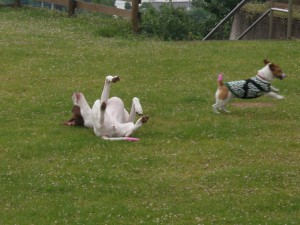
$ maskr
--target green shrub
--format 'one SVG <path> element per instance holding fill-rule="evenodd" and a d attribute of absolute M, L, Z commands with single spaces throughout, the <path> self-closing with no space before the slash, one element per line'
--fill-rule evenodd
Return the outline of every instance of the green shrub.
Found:
<path fill-rule="evenodd" d="M 161 33 L 162 35 L 164 40 L 179 40 L 186 39 L 187 36 L 190 30 L 190 23 L 188 15 L 185 10 L 184 8 L 175 8 L 169 5 L 165 4 L 166 5 L 162 5 L 160 15 L 159 17 Z"/>
<path fill-rule="evenodd" d="M 192 34 L 195 39 L 202 39 L 206 34 L 210 32 L 211 28 L 215 25 L 216 17 L 216 16 L 210 13 L 204 9 L 202 8 L 193 8 L 189 11 L 189 15 L 190 17 L 192 22 L 191 29 Z"/>
<path fill-rule="evenodd" d="M 125 9 L 129 10 L 132 9 L 131 3 L 129 2 L 125 2 L 125 7 L 124 5 Z"/>
<path fill-rule="evenodd" d="M 175 8 L 169 4 L 163 4 L 158 11 L 153 6 L 149 5 L 142 5 L 143 15 L 141 23 L 142 31 L 145 35 L 152 36 L 156 36 L 161 38 L 164 40 L 178 40 L 197 39 L 202 37 L 207 31 L 207 24 L 209 24 L 214 20 L 214 16 L 205 10 L 201 8 L 193 8 L 189 11 L 184 8 Z"/>
<path fill-rule="evenodd" d="M 119 37 L 128 38 L 133 35 L 131 29 L 131 24 L 126 20 L 122 18 L 116 18 L 112 16 L 106 16 L 98 16 L 100 20 L 96 20 L 95 23 L 97 24 L 97 28 L 95 32 L 96 35 L 98 36 L 110 38 L 113 37 Z M 101 23 L 99 22 L 101 19 Z"/>

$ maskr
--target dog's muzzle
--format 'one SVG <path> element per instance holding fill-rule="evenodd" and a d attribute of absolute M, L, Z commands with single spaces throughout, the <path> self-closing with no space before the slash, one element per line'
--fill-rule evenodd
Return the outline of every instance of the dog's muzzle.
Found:
<path fill-rule="evenodd" d="M 281 81 L 282 80 L 288 76 L 286 74 L 282 74 L 282 75 L 278 77 Z"/>

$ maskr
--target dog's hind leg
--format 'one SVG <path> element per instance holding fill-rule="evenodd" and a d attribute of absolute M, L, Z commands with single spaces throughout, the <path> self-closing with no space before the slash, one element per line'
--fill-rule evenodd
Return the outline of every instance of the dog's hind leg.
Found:
<path fill-rule="evenodd" d="M 220 112 L 218 112 L 218 110 L 220 107 L 221 100 L 218 98 L 219 93 L 219 89 L 218 89 L 215 95 L 216 102 L 215 103 L 215 104 L 212 105 L 214 113 L 216 114 L 220 114 Z"/>
<path fill-rule="evenodd" d="M 225 105 L 221 107 L 221 110 L 226 113 L 232 113 L 230 111 L 226 109 Z"/>
<path fill-rule="evenodd" d="M 128 122 L 134 122 L 135 116 L 136 114 L 141 115 L 143 114 L 143 110 L 139 100 L 137 97 L 134 97 L 132 101 L 132 104 L 131 109 L 128 119 L 127 123 Z"/>
<path fill-rule="evenodd" d="M 227 99 L 224 100 L 216 99 L 216 102 L 213 106 L 212 104 L 213 108 L 215 114 L 219 114 L 221 113 L 217 110 L 221 110 L 223 112 L 228 113 L 232 113 L 226 109 L 226 106 L 231 99 L 232 97 L 230 94 Z"/>
<path fill-rule="evenodd" d="M 213 106 L 214 113 L 216 114 L 220 114 L 221 113 L 217 110 L 221 110 L 223 112 L 230 113 L 230 111 L 226 110 L 226 106 L 233 96 L 232 95 L 228 88 L 224 85 L 223 80 L 223 75 L 221 74 L 219 74 L 218 79 L 218 88 L 215 95 L 216 102 Z"/>
<path fill-rule="evenodd" d="M 218 100 L 216 103 L 212 105 L 214 113 L 216 114 L 220 114 L 221 113 L 217 110 L 220 108 L 219 105 Z"/>
<path fill-rule="evenodd" d="M 217 102 L 213 105 L 214 113 L 219 114 L 221 113 L 217 110 L 220 110 L 226 113 L 230 113 L 231 112 L 226 109 L 226 105 L 230 102 L 233 97 L 234 99 L 234 97 L 224 85 L 223 87 L 224 89 L 222 90 L 218 89 L 215 95 L 216 101 Z"/>
<path fill-rule="evenodd" d="M 100 126 L 103 126 L 104 124 L 105 112 L 107 105 L 107 104 L 105 101 L 101 103 L 100 110 L 100 115 L 99 120 Z"/>

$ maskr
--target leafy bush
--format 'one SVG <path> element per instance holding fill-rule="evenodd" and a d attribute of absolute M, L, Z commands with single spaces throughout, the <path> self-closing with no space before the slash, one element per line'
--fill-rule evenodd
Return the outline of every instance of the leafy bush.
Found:
<path fill-rule="evenodd" d="M 210 13 L 201 8 L 193 8 L 188 11 L 184 8 L 175 8 L 169 4 L 163 4 L 158 11 L 155 8 L 148 4 L 142 6 L 143 11 L 143 15 L 141 23 L 142 28 L 142 32 L 146 35 L 151 36 L 156 36 L 161 38 L 165 40 L 178 40 L 197 39 L 203 37 L 203 35 L 207 30 L 207 23 L 211 23 L 214 18 Z"/>
<path fill-rule="evenodd" d="M 192 6 L 195 7 L 200 8 L 198 7 L 203 8 L 208 11 L 212 13 L 217 16 L 218 19 L 222 18 L 234 8 L 237 4 L 241 2 L 241 0 L 225 0 L 227 1 L 221 0 L 192 0 Z"/>
<path fill-rule="evenodd" d="M 222 19 L 223 18 L 233 9 L 242 1 L 240 0 L 225 0 L 227 1 L 221 0 L 192 0 L 192 6 L 198 8 L 203 8 L 209 12 L 215 15 L 218 20 Z M 260 0 L 254 0 L 251 2 L 264 2 L 266 1 Z"/>
<path fill-rule="evenodd" d="M 97 28 L 94 33 L 98 36 L 110 38 L 115 37 L 129 38 L 133 37 L 132 31 L 131 30 L 131 26 L 130 22 L 121 18 L 117 18 L 112 16 L 104 15 L 106 16 L 100 15 L 99 14 L 98 19 L 99 20 L 94 20 Z"/>
<path fill-rule="evenodd" d="M 164 40 L 180 40 L 185 39 L 190 30 L 190 23 L 189 18 L 184 8 L 175 8 L 166 4 L 161 7 L 161 9 L 159 17 L 160 27 L 159 27 Z"/>
<path fill-rule="evenodd" d="M 210 13 L 204 9 L 202 8 L 192 8 L 189 12 L 189 14 L 191 18 L 192 24 L 192 28 L 191 30 L 194 37 L 194 38 L 201 39 L 208 33 L 210 32 L 211 28 L 215 25 L 216 17 L 216 16 Z"/>
<path fill-rule="evenodd" d="M 131 3 L 126 1 L 125 4 L 124 8 L 128 10 L 132 9 Z"/>
<path fill-rule="evenodd" d="M 175 8 L 170 4 L 163 4 L 158 11 L 148 3 L 143 3 L 140 8 L 143 13 L 141 24 L 142 30 L 143 33 L 149 36 L 156 36 L 166 40 L 182 40 L 201 39 L 213 29 L 215 25 L 231 11 L 242 0 L 230 0 L 226 1 L 216 0 L 192 0 L 192 8 L 188 10 L 184 8 Z M 221 26 L 218 33 L 214 34 L 214 38 L 221 39 L 228 39 L 232 24 L 232 20 L 229 21 Z M 261 2 L 261 0 L 255 0 L 255 2 Z"/>

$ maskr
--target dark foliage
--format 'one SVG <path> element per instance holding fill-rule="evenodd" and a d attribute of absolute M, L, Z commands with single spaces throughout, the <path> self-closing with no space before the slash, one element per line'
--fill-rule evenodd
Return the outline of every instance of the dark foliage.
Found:
<path fill-rule="evenodd" d="M 214 17 L 209 13 L 203 9 L 199 8 L 193 8 L 188 11 L 183 8 L 175 8 L 169 4 L 163 4 L 160 8 L 160 10 L 156 10 L 155 8 L 150 5 L 143 5 L 142 30 L 143 33 L 149 36 L 157 36 L 165 40 L 178 40 L 197 39 L 202 38 L 203 34 L 206 32 L 208 23 L 212 23 L 214 21 Z"/>

